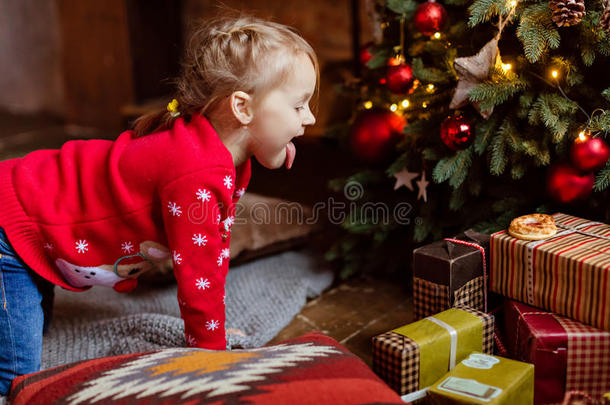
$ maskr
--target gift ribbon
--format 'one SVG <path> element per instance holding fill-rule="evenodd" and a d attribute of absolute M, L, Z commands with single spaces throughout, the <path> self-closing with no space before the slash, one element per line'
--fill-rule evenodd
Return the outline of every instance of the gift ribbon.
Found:
<path fill-rule="evenodd" d="M 434 323 L 442 327 L 447 330 L 450 336 L 450 349 L 449 370 L 454 369 L 456 361 L 457 343 L 457 330 L 450 325 L 432 316 L 428 316 L 430 317 L 423 318 Z M 401 399 L 406 402 L 411 402 L 425 397 L 429 387 L 422 389 L 402 396 Z"/>
<path fill-rule="evenodd" d="M 579 229 L 589 226 L 602 224 L 599 222 L 588 222 L 575 227 L 571 227 L 560 224 L 556 225 L 564 230 L 546 239 L 530 242 L 526 244 L 527 264 L 527 300 L 530 305 L 535 305 L 533 280 L 534 274 L 533 253 L 535 248 L 539 245 L 546 242 L 550 239 L 566 235 L 572 233 L 578 233 L 589 236 L 606 239 L 610 240 L 609 238 L 582 231 Z"/>
<path fill-rule="evenodd" d="M 415 343 L 419 352 L 420 365 L 419 370 L 419 388 L 424 388 L 430 386 L 440 378 L 449 367 L 453 368 L 456 362 L 464 358 L 473 351 L 482 351 L 483 339 L 483 321 L 481 317 L 460 309 L 452 308 L 435 315 L 393 330 L 393 332 L 403 336 L 403 340 L 409 339 Z M 460 347 L 457 346 L 457 340 L 458 330 L 460 337 Z M 406 350 L 405 341 L 402 350 Z"/>
<path fill-rule="evenodd" d="M 521 312 L 517 309 L 518 316 L 520 316 L 523 320 L 524 323 L 525 321 L 525 316 L 532 315 L 550 315 L 552 316 L 554 314 L 547 312 L 539 312 L 533 311 L 525 312 Z M 513 353 L 517 354 L 519 348 L 520 328 L 521 324 L 520 320 L 517 321 L 516 334 L 515 344 L 514 348 Z"/>
<path fill-rule="evenodd" d="M 478 244 L 457 239 L 450 238 L 446 238 L 443 240 L 451 242 L 465 245 L 476 248 L 480 251 L 482 255 L 483 269 L 484 293 L 484 312 L 488 313 L 487 312 L 487 281 L 486 260 L 485 251 L 483 247 Z"/>
<path fill-rule="evenodd" d="M 605 225 L 604 223 L 598 222 L 587 222 L 587 223 L 580 225 L 576 228 L 572 228 L 568 226 L 561 224 L 557 224 L 556 226 L 565 230 L 569 230 L 573 232 L 600 239 L 610 240 L 610 237 L 600 235 L 588 232 L 582 231 L 578 229 L 588 226 L 597 225 Z"/>
<path fill-rule="evenodd" d="M 447 330 L 450 336 L 450 353 L 449 366 L 449 370 L 454 369 L 456 361 L 457 341 L 457 330 L 450 325 L 434 317 L 430 316 L 431 317 L 424 318 L 437 324 Z"/>
<path fill-rule="evenodd" d="M 564 399 L 561 405 L 570 405 L 575 398 L 574 399 L 575 396 L 577 400 L 581 400 L 584 399 L 586 404 L 598 404 L 599 402 L 594 400 L 591 396 L 584 392 L 574 390 L 576 391 L 570 391 L 565 394 Z M 583 402 L 578 402 L 581 403 Z"/>

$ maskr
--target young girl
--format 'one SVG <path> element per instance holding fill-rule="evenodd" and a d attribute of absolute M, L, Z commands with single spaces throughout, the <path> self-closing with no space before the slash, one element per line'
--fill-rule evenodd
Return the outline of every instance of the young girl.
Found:
<path fill-rule="evenodd" d="M 135 129 L 124 132 L 114 141 L 101 140 L 69 141 L 58 150 L 39 150 L 20 158 L 0 162 L 0 282 L 2 298 L 0 316 L 0 394 L 7 395 L 12 381 L 16 376 L 40 370 L 42 337 L 50 318 L 43 308 L 44 301 L 52 301 L 53 286 L 58 285 L 68 290 L 83 291 L 94 285 L 108 286 L 122 292 L 135 288 L 138 276 L 158 263 L 171 258 L 178 287 L 178 300 L 185 327 L 185 338 L 187 346 L 225 350 L 225 277 L 228 271 L 230 234 L 235 204 L 249 183 L 252 155 L 266 168 L 292 167 L 296 152 L 292 139 L 303 134 L 305 127 L 316 122 L 308 104 L 317 87 L 319 71 L 315 53 L 306 41 L 286 26 L 249 17 L 216 19 L 195 31 L 189 42 L 175 97 L 165 110 L 140 117 L 135 123 Z"/>

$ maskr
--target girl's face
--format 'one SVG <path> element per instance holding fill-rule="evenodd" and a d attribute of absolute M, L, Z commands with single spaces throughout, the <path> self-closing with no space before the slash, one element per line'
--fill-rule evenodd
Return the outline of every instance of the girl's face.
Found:
<path fill-rule="evenodd" d="M 296 151 L 291 140 L 295 137 L 303 135 L 305 127 L 315 124 L 315 119 L 309 107 L 309 102 L 315 89 L 316 81 L 316 75 L 313 65 L 308 56 L 300 54 L 295 62 L 295 66 L 284 83 L 266 94 L 254 108 L 252 120 L 248 126 L 251 134 L 250 143 L 251 151 L 261 165 L 270 169 L 275 169 L 285 165 L 288 169 L 292 164 Z"/>

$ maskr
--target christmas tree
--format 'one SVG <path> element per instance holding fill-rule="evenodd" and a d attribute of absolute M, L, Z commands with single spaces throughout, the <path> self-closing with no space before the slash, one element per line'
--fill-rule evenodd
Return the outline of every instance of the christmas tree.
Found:
<path fill-rule="evenodd" d="M 362 270 L 389 270 L 404 269 L 413 245 L 453 235 L 469 226 L 486 233 L 505 228 L 514 217 L 533 212 L 563 212 L 605 222 L 610 222 L 610 166 L 607 139 L 610 123 L 610 0 L 452 0 L 418 3 L 413 0 L 380 0 L 368 3 L 375 41 L 361 48 L 362 76 L 341 86 L 343 91 L 353 94 L 357 105 L 351 120 L 331 134 L 362 163 L 351 176 L 330 180 L 329 187 L 350 199 L 349 212 L 342 224 L 343 232 L 327 253 L 328 260 L 341 260 L 345 277 Z M 391 216 L 381 218 L 374 205 L 382 202 Z"/>

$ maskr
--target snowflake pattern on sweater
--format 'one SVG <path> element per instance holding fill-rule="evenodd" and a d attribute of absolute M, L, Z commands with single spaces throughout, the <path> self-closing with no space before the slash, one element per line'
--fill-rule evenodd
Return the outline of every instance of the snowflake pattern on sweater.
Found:
<path fill-rule="evenodd" d="M 226 349 L 224 302 L 225 279 L 229 265 L 230 229 L 234 221 L 235 204 L 249 183 L 251 170 L 249 159 L 236 168 L 231 155 L 207 119 L 201 115 L 194 115 L 188 120 L 177 118 L 170 129 L 143 137 L 136 137 L 134 131 L 126 131 L 114 140 L 68 141 L 60 149 L 35 151 L 24 157 L 0 162 L 0 198 L 3 202 L 0 223 L 20 258 L 46 280 L 71 291 L 83 291 L 93 286 L 108 286 L 120 292 L 128 292 L 136 288 L 139 274 L 171 261 L 178 286 L 178 301 L 185 328 L 185 340 L 189 346 L 213 349 Z"/>
<path fill-rule="evenodd" d="M 166 205 L 170 202 L 184 208 L 182 216 L 175 216 L 170 209 L 164 212 L 164 222 L 168 237 L 169 249 L 173 252 L 174 272 L 178 285 L 178 294 L 181 304 L 181 313 L 185 323 L 186 342 L 189 346 L 221 349 L 225 347 L 225 278 L 228 271 L 230 255 L 229 240 L 222 237 L 222 233 L 229 231 L 234 222 L 233 214 L 235 194 L 226 192 L 228 184 L 235 184 L 232 176 L 222 173 L 222 170 L 210 170 L 203 173 L 197 173 L 183 177 L 167 185 L 161 192 L 161 196 Z M 219 216 L 226 219 L 217 222 Z M 206 184 L 205 188 L 200 185 Z M 216 178 L 205 178 L 211 176 Z"/>

